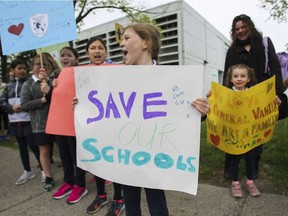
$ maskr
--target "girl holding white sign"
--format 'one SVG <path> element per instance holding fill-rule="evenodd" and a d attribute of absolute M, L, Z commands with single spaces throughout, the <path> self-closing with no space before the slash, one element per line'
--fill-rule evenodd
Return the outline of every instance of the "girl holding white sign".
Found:
<path fill-rule="evenodd" d="M 124 32 L 123 39 L 120 46 L 124 55 L 124 60 L 126 65 L 156 65 L 156 60 L 158 60 L 158 56 L 160 51 L 161 43 L 160 33 L 155 27 L 148 24 L 135 24 L 127 27 Z M 165 192 L 162 190 L 157 189 L 145 188 L 146 196 L 147 201 L 150 214 L 152 215 L 159 216 L 157 215 L 165 216 L 169 215 L 168 209 L 166 201 Z M 126 216 L 141 216 L 141 210 L 140 206 L 141 202 L 141 187 L 128 185 L 122 185 L 125 204 L 126 206 Z M 202 98 L 194 100 L 191 105 L 204 115 L 209 111 L 209 104 L 207 100 Z M 74 109 L 78 101 L 75 97 L 72 102 L 72 108 Z M 95 202 L 90 205 L 96 209 L 94 204 L 100 204 Z M 100 58 L 101 57 L 100 52 L 95 57 Z M 137 185 L 138 181 L 134 183 Z M 177 181 L 175 184 L 179 184 Z"/>
<path fill-rule="evenodd" d="M 124 29 L 123 39 L 120 45 L 124 56 L 124 60 L 126 65 L 156 65 L 160 51 L 161 43 L 161 38 L 160 33 L 157 28 L 149 24 L 139 24 L 130 25 Z M 146 196 L 147 201 L 150 214 L 154 216 L 160 215 L 163 216 L 168 216 L 169 214 L 164 190 L 145 188 Z M 126 216 L 141 216 L 141 210 L 140 206 L 141 198 L 141 188 L 127 185 L 123 185 L 123 191 L 124 199 L 126 207 Z M 207 100 L 203 98 L 200 98 L 193 101 L 191 105 L 204 115 L 209 111 L 209 104 Z"/>

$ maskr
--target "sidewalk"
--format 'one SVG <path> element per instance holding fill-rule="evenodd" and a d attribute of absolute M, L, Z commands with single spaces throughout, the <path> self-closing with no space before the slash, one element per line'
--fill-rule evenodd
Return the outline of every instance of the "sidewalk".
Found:
<path fill-rule="evenodd" d="M 64 199 L 60 200 L 54 200 L 51 196 L 53 192 L 44 192 L 42 183 L 40 170 L 36 166 L 36 160 L 32 154 L 30 156 L 31 164 L 36 176 L 34 179 L 29 181 L 23 185 L 15 185 L 15 181 L 23 172 L 18 150 L 14 150 L 10 148 L 4 147 L 0 145 L 0 162 L 1 166 L 0 183 L 0 216 L 37 216 L 41 215 L 48 216 L 77 216 L 86 215 L 86 208 L 95 197 L 96 193 L 95 183 L 87 183 L 87 187 L 89 191 L 88 195 L 79 202 L 73 205 L 68 205 Z M 171 216 L 264 216 L 283 216 L 288 215 L 288 197 L 283 195 L 263 194 L 257 198 L 249 197 L 246 192 L 244 198 L 240 199 L 235 199 L 231 197 L 229 188 L 218 187 L 204 184 L 199 184 L 197 197 L 183 193 L 170 191 L 166 192 L 169 209 Z M 56 164 L 53 164 L 52 167 L 57 188 L 62 182 L 62 168 L 58 168 Z M 142 206 L 142 212 L 143 216 L 149 216 L 145 199 L 145 195 L 143 191 Z M 103 207 L 100 211 L 93 215 L 106 216 L 107 208 Z M 108 198 L 111 199 L 113 186 L 111 185 L 106 187 Z M 91 177 L 91 174 L 87 174 L 87 179 Z M 121 215 L 125 216 L 125 211 Z"/>

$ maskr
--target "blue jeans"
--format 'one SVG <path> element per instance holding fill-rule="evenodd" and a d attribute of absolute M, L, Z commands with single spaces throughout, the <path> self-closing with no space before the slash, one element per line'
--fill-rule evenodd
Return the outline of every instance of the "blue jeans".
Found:
<path fill-rule="evenodd" d="M 151 216 L 168 216 L 169 214 L 167 205 L 166 200 L 165 193 L 163 190 L 144 188 L 145 189 L 146 197 L 148 205 L 148 208 Z M 125 206 L 126 216 L 141 216 L 141 209 L 140 205 L 141 201 L 141 188 L 132 186 L 122 185 Z"/>

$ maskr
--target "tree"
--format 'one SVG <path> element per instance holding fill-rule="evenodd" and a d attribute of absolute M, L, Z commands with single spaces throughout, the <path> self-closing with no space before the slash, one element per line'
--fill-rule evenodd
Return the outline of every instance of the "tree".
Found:
<path fill-rule="evenodd" d="M 145 13 L 150 13 L 146 11 L 144 11 L 144 7 L 142 4 L 138 4 L 138 6 L 132 6 L 134 1 L 132 0 L 78 0 L 74 1 L 74 5 L 75 11 L 76 23 L 79 30 L 83 25 L 85 23 L 83 22 L 84 18 L 88 16 L 91 13 L 95 13 L 96 11 L 97 10 L 102 9 L 106 9 L 111 12 L 115 10 L 117 10 L 121 11 L 129 17 L 132 21 L 136 21 L 147 20 L 147 16 L 145 19 Z"/>
<path fill-rule="evenodd" d="M 287 22 L 288 0 L 260 0 L 260 7 L 270 11 L 270 17 L 268 18 L 271 18 L 277 21 L 279 22 L 277 23 L 283 22 Z"/>

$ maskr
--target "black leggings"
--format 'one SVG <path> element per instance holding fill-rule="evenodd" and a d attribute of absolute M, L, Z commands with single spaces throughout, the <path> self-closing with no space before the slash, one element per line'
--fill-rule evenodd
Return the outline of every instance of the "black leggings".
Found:
<path fill-rule="evenodd" d="M 96 181 L 97 195 L 100 196 L 105 194 L 105 180 L 97 176 L 95 176 Z M 121 200 L 122 198 L 122 185 L 117 183 L 115 183 L 113 182 L 114 191 L 114 195 L 113 200 Z"/>
<path fill-rule="evenodd" d="M 42 167 L 40 162 L 40 158 L 39 147 L 34 143 L 34 139 L 33 135 L 28 135 L 30 136 L 22 137 L 15 137 L 19 147 L 19 151 L 21 160 L 23 165 L 24 170 L 29 171 L 31 171 L 29 156 L 28 147 L 31 149 L 37 160 L 40 166 L 40 167 L 42 171 Z"/>

